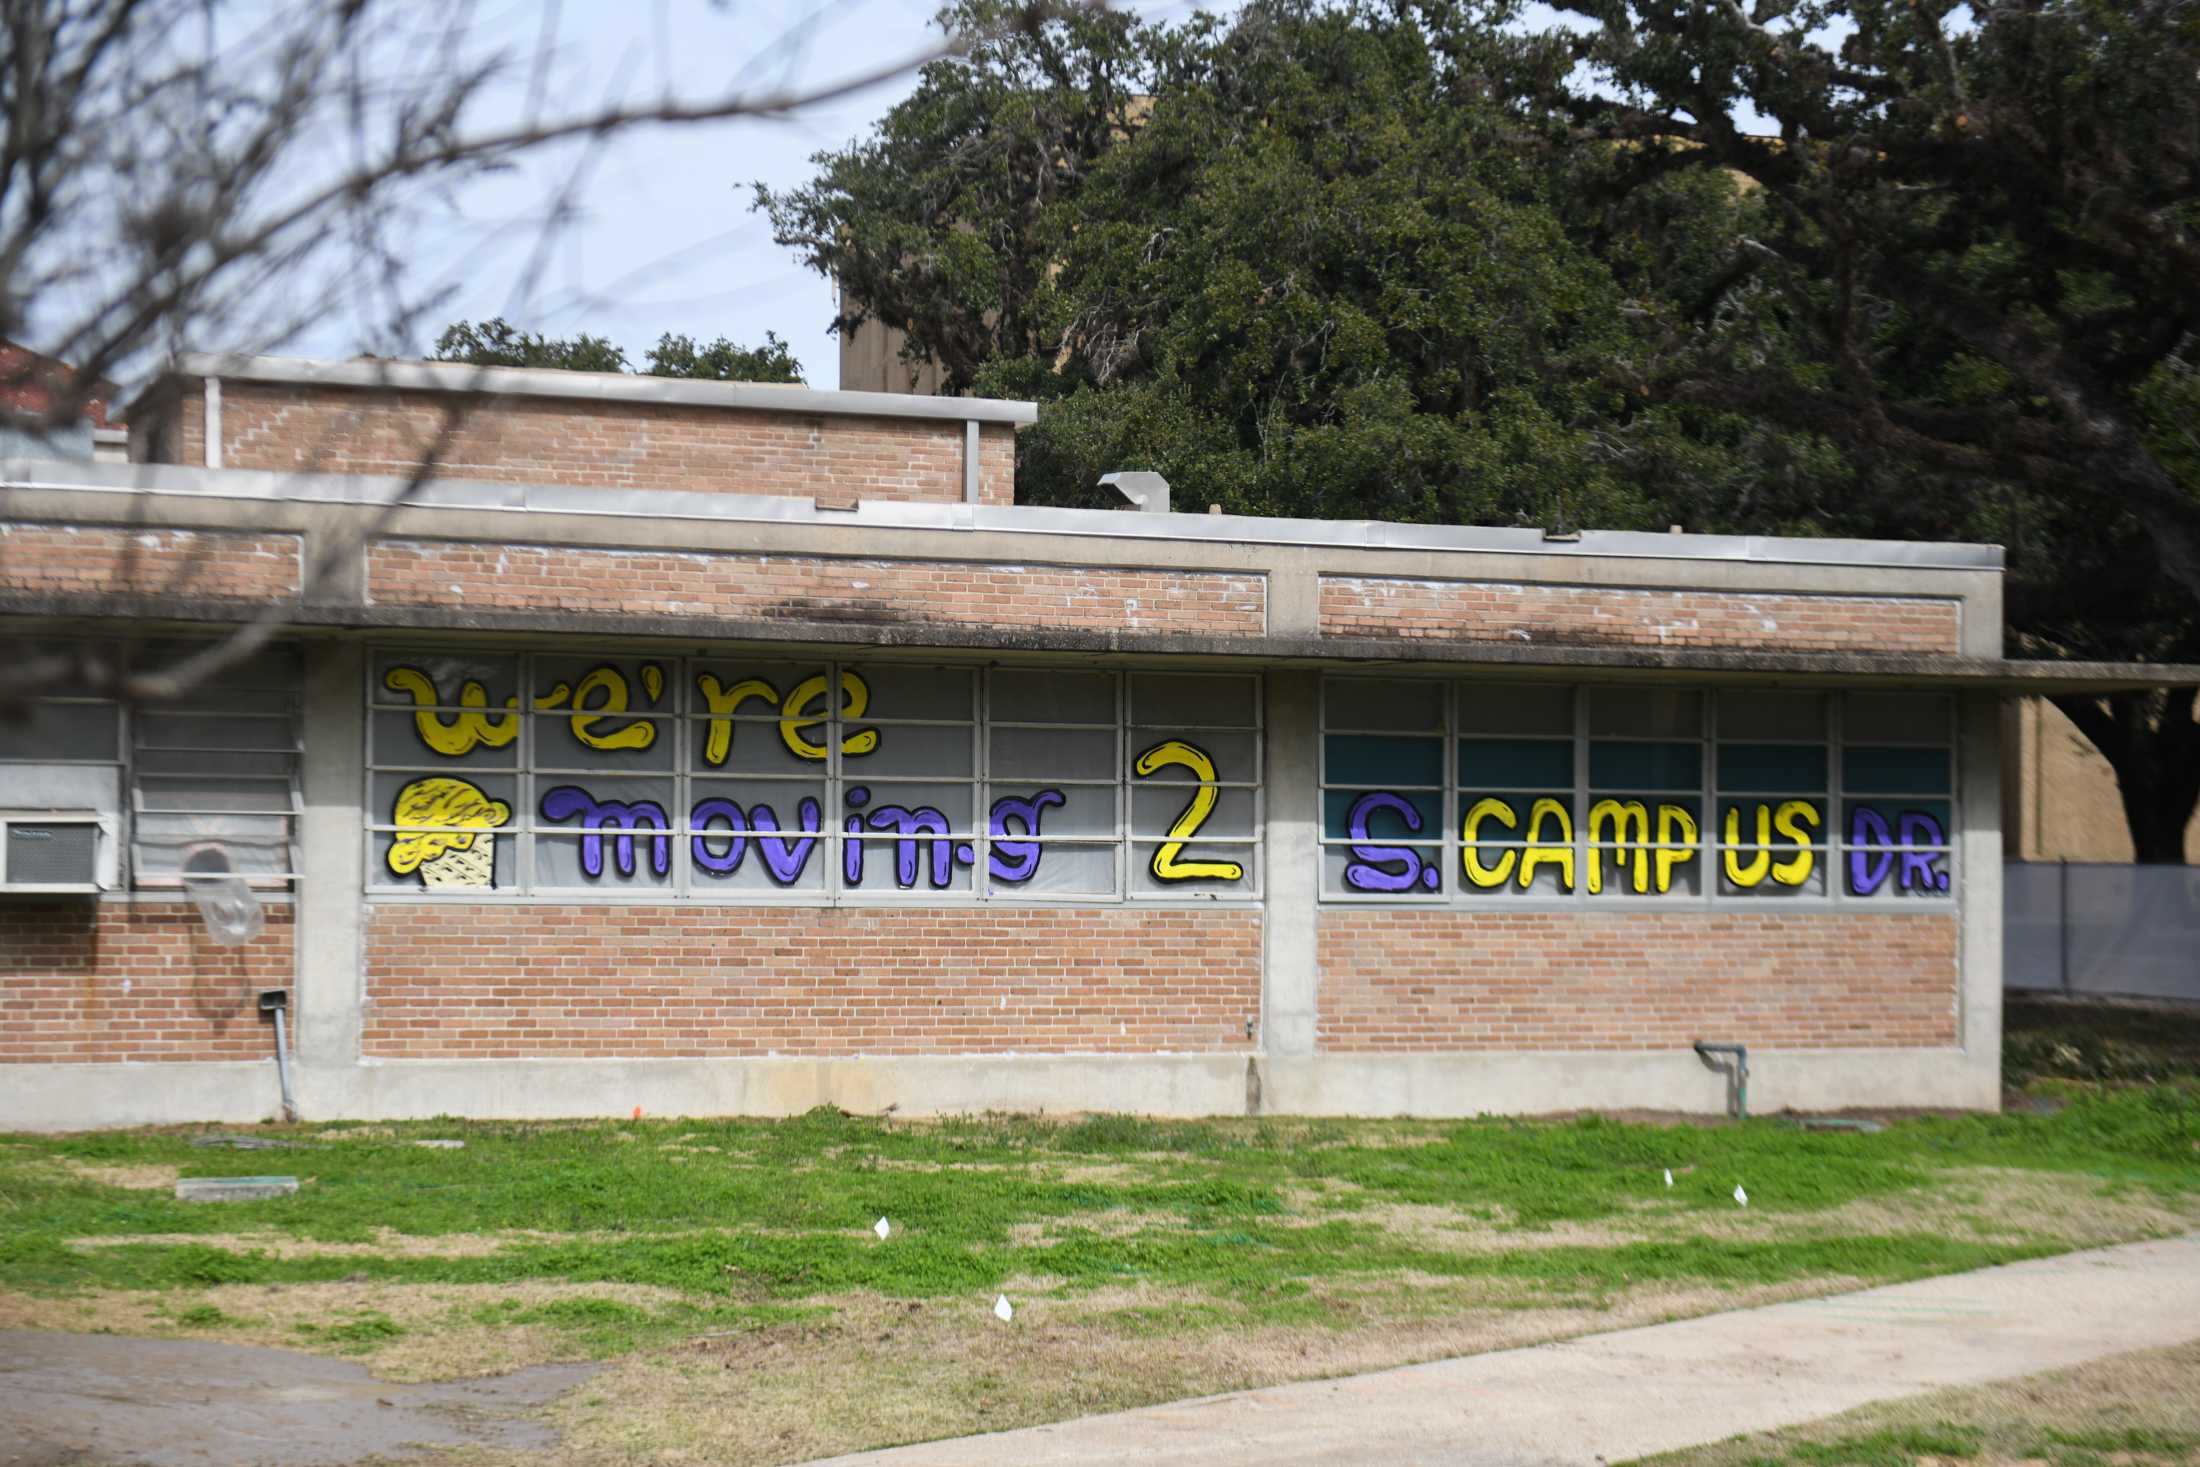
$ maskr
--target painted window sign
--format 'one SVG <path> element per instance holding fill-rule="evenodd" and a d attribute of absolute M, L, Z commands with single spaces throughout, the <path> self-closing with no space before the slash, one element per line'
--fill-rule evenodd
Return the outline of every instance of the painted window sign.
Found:
<path fill-rule="evenodd" d="M 1322 741 L 1323 891 L 1330 899 L 1438 901 L 1470 905 L 1525 898 L 1593 903 L 1622 897 L 1740 903 L 1784 899 L 1950 898 L 1954 890 L 1952 706 L 1940 696 L 1680 691 L 1335 678 L 1326 682 Z"/>
<path fill-rule="evenodd" d="M 894 896 L 994 899 L 1256 897 L 1259 788 L 1259 685 L 1253 677 L 751 663 L 706 659 L 387 653 L 371 667 L 369 801 L 376 887 L 442 892 L 613 892 L 650 898 L 718 895 L 813 900 Z"/>

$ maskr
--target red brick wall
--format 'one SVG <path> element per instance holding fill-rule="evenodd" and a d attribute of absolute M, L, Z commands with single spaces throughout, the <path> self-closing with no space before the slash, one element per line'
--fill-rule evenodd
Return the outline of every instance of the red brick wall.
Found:
<path fill-rule="evenodd" d="M 296 535 L 16 523 L 0 523 L 0 587 L 60 593 L 182 594 L 244 600 L 264 600 L 297 596 L 300 582 L 301 543 Z"/>
<path fill-rule="evenodd" d="M 1944 599 L 1664 590 L 1623 590 L 1604 587 L 1324 576 L 1320 586 L 1320 616 L 1323 635 L 1556 644 L 1954 653 L 1960 649 L 1959 604 Z"/>
<path fill-rule="evenodd" d="M 1250 1048 L 1244 1024 L 1260 1012 L 1261 920 L 1257 912 L 1065 908 L 785 908 L 717 906 L 518 906 L 421 903 L 374 904 L 369 911 L 364 1052 L 379 1058 L 647 1057 L 911 1055 L 928 1053 L 1238 1051 Z"/>
<path fill-rule="evenodd" d="M 206 939 L 203 921 L 189 903 L 19 899 L 0 903 L 0 1063 L 173 1062 L 273 1059 L 272 1027 L 258 1016 L 257 992 L 293 984 L 292 909 L 288 904 L 268 904 L 264 933 L 242 948 L 219 947 Z"/>
<path fill-rule="evenodd" d="M 1265 580 L 1261 575 L 1163 570 L 1102 570 L 1055 566 L 677 553 L 407 540 L 378 542 L 368 551 L 368 598 L 378 604 L 656 613 L 871 623 L 913 621 L 995 626 L 1149 631 L 1215 635 L 1258 635 L 1265 627 Z"/>
<path fill-rule="evenodd" d="M 870 418 L 731 408 L 601 402 L 578 398 L 528 397 L 477 404 L 459 421 L 437 462 L 444 478 L 640 489 L 787 495 L 828 499 L 964 501 L 964 422 L 952 420 Z M 225 379 L 222 386 L 223 463 L 228 468 L 401 476 L 412 472 L 445 431 L 445 411 L 460 402 L 454 396 L 265 384 Z M 981 429 L 980 494 L 985 504 L 1013 503 L 1013 428 L 999 424 Z M 169 443 L 179 463 L 203 463 L 203 389 L 191 382 L 176 405 L 180 430 Z"/>
<path fill-rule="evenodd" d="M 1958 918 L 1950 913 L 1515 913 L 1331 908 L 1319 918 L 1319 1045 L 1327 1051 L 1634 1051 L 1685 1048 L 1698 1039 L 1795 1048 L 1941 1047 L 1957 1043 Z"/>

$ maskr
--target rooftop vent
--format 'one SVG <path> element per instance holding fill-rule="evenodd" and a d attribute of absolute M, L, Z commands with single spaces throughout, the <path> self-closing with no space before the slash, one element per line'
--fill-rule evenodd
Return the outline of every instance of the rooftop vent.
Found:
<path fill-rule="evenodd" d="M 1101 476 L 1100 484 L 1114 490 L 1131 510 L 1147 513 L 1167 513 L 1170 509 L 1170 485 L 1163 475 L 1149 471 L 1122 471 Z"/>

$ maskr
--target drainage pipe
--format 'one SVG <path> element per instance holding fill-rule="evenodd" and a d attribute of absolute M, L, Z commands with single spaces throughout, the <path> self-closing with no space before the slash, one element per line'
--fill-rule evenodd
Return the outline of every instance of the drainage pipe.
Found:
<path fill-rule="evenodd" d="M 1735 1079 L 1735 1104 L 1733 1113 L 1736 1119 L 1747 1120 L 1748 1079 L 1749 1073 L 1746 1044 L 1723 1044 L 1698 1041 L 1693 1046 L 1695 1052 L 1706 1064 L 1713 1064 L 1713 1055 L 1732 1055 Z"/>
<path fill-rule="evenodd" d="M 286 1017 L 289 995 L 284 989 L 262 991 L 259 1000 L 261 1011 L 271 1017 L 274 1029 L 279 1080 L 284 1120 L 294 1124 L 298 1118 L 291 1072 Z"/>

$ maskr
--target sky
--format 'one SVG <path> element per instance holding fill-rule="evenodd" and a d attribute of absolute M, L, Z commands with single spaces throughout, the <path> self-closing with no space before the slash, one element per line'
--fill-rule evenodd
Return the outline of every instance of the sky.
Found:
<path fill-rule="evenodd" d="M 562 336 L 584 331 L 613 340 L 636 364 L 664 332 L 757 345 L 770 330 L 789 342 L 813 386 L 838 384 L 832 286 L 772 240 L 766 218 L 753 210 L 753 182 L 790 189 L 811 179 L 811 156 L 861 136 L 916 84 L 907 70 L 895 79 L 790 115 L 637 132 L 592 152 L 588 173 L 569 189 L 580 150 L 551 151 L 513 173 L 467 184 L 416 241 L 415 288 L 448 292 L 426 319 L 438 323 L 500 316 L 525 329 Z M 556 8 L 553 96 L 577 110 L 611 96 L 708 95 L 738 85 L 820 87 L 918 56 L 940 41 L 927 0 L 586 0 Z M 344 356 L 362 348 L 361 322 L 334 311 L 284 351 L 301 355 Z M 529 50 L 552 6 L 513 2 L 507 36 L 523 36 Z M 537 262 L 541 227 L 563 193 L 575 208 Z M 1163 0 L 1135 7 L 1156 17 L 1183 14 L 1192 6 Z M 431 347 L 435 328 L 424 327 L 415 349 Z"/>
<path fill-rule="evenodd" d="M 509 173 L 470 182 L 425 214 L 411 242 L 413 292 L 436 297 L 409 347 L 424 354 L 443 323 L 501 316 L 520 328 L 558 337 L 582 332 L 610 338 L 638 368 L 647 349 L 667 332 L 757 346 L 771 330 L 789 343 L 813 386 L 837 386 L 833 288 L 771 239 L 768 223 L 753 207 L 755 182 L 792 189 L 813 177 L 812 155 L 862 137 L 917 81 L 905 68 L 889 81 L 783 116 L 632 132 L 600 147 L 548 150 Z M 528 58 L 544 48 L 549 109 L 584 110 L 614 97 L 709 96 L 734 88 L 815 90 L 922 56 L 939 43 L 932 0 L 485 0 L 477 33 Z M 280 350 L 287 354 L 342 357 L 368 348 L 383 324 L 334 308 Z M 1232 0 L 1113 0 L 1152 19 L 1175 19 L 1197 8 L 1232 9 Z M 524 95 L 517 85 L 495 97 L 476 122 L 492 126 L 519 116 Z M 561 197 L 569 202 L 547 251 L 540 242 Z M 1544 5 L 1529 6 L 1529 25 L 1556 19 Z"/>

